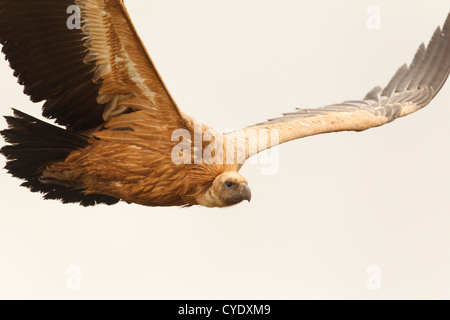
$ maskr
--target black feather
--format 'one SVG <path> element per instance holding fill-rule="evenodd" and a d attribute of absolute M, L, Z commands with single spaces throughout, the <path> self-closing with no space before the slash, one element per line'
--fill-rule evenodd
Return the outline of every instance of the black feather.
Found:
<path fill-rule="evenodd" d="M 15 177 L 25 180 L 22 185 L 30 189 L 31 191 L 43 193 L 45 199 L 55 199 L 60 200 L 64 203 L 79 203 L 84 206 L 89 206 L 103 203 L 109 205 L 117 203 L 119 199 L 104 195 L 99 195 L 93 194 L 87 195 L 83 194 L 83 190 L 55 184 L 42 183 L 40 179 L 42 168 L 55 162 L 64 160 L 72 151 L 86 147 L 89 145 L 87 137 L 55 126 L 44 122 L 17 110 L 14 110 L 14 117 L 5 117 L 8 124 L 8 129 L 1 131 L 0 133 L 8 144 L 1 149 L 0 152 L 8 159 L 5 169 Z"/>

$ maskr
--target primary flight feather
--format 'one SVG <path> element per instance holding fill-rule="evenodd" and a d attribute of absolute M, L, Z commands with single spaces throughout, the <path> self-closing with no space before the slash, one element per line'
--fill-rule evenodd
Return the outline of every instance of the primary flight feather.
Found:
<path fill-rule="evenodd" d="M 350 101 L 317 109 L 301 109 L 257 125 L 224 135 L 186 115 L 178 107 L 169 93 L 139 37 L 121 0 L 0 0 L 0 42 L 6 57 L 27 94 L 33 102 L 45 101 L 42 115 L 67 128 L 60 128 L 43 122 L 14 109 L 14 116 L 6 117 L 8 128 L 0 133 L 8 144 L 0 150 L 8 159 L 6 169 L 14 176 L 26 181 L 22 184 L 35 192 L 42 192 L 45 198 L 78 203 L 85 206 L 102 203 L 113 204 L 121 200 L 149 206 L 185 206 L 228 207 L 252 198 L 248 183 L 238 172 L 246 160 L 257 153 L 279 144 L 311 135 L 341 131 L 360 131 L 383 125 L 420 109 L 427 105 L 441 89 L 450 72 L 450 14 L 442 28 L 437 29 L 428 46 L 420 46 L 410 66 L 403 65 L 384 88 L 376 87 L 361 100 Z M 67 22 L 69 7 L 81 18 L 79 28 L 69 28 Z M 197 143 L 194 137 L 199 133 L 204 139 Z"/>

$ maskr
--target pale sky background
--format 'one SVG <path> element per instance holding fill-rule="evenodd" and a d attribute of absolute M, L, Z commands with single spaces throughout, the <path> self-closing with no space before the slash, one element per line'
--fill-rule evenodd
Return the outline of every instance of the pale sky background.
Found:
<path fill-rule="evenodd" d="M 246 165 L 241 172 L 248 180 L 253 193 L 252 202 L 225 209 L 189 208 L 152 208 L 124 204 L 87 208 L 48 201 L 24 188 L 4 171 L 0 170 L 0 298 L 59 298 L 64 299 L 101 298 L 190 299 L 296 299 L 329 298 L 333 299 L 450 298 L 450 86 L 448 82 L 432 103 L 424 110 L 386 126 L 361 133 L 340 133 L 318 136 L 285 144 L 280 149 L 280 168 L 275 176 L 262 176 L 258 165 Z M 316 107 L 362 97 L 376 85 L 385 85 L 400 65 L 411 60 L 421 42 L 428 42 L 435 28 L 444 22 L 450 7 L 446 0 L 415 1 L 255 0 L 163 0 L 127 0 L 127 5 L 134 22 L 156 65 L 175 99 L 184 112 L 218 129 L 224 130 L 253 124 L 299 107 Z M 0 62 L 1 114 L 11 115 L 11 106 L 36 116 L 41 112 L 23 93 L 3 57 Z M 366 27 L 368 7 L 373 4 L 381 7 L 381 30 L 370 30 Z M 66 269 L 74 265 L 81 269 L 81 290 L 68 290 Z M 367 268 L 372 265 L 380 266 L 381 290 L 369 290 Z M 0 167 L 6 160 L 0 156 Z M 0 129 L 6 126 L 0 119 Z"/>

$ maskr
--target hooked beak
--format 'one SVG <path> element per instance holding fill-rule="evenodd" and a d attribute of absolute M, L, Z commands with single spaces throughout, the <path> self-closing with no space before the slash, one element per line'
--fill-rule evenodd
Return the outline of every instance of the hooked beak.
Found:
<path fill-rule="evenodd" d="M 251 191 L 248 185 L 244 185 L 244 187 L 243 187 L 241 192 L 242 198 L 243 200 L 247 200 L 249 202 L 251 201 L 251 197 L 252 197 Z"/>

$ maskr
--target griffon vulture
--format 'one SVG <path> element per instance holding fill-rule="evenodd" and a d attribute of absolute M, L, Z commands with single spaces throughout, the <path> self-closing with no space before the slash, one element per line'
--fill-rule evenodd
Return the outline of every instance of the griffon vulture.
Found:
<path fill-rule="evenodd" d="M 442 28 L 437 29 L 427 47 L 421 44 L 410 66 L 403 65 L 384 88 L 376 87 L 361 100 L 349 101 L 316 109 L 300 109 L 260 124 L 227 134 L 220 133 L 183 113 L 171 97 L 139 37 L 121 0 L 0 0 L 0 41 L 7 59 L 27 94 L 35 102 L 44 101 L 43 116 L 54 120 L 65 129 L 43 122 L 17 110 L 6 119 L 9 127 L 1 133 L 7 143 L 1 150 L 7 161 L 6 169 L 14 176 L 26 181 L 22 184 L 35 192 L 42 192 L 46 199 L 58 199 L 66 203 L 77 203 L 87 206 L 103 203 L 111 205 L 121 200 L 148 206 L 185 206 L 228 207 L 252 198 L 247 181 L 238 173 L 245 160 L 257 153 L 274 146 L 296 139 L 324 133 L 343 131 L 360 131 L 380 126 L 417 111 L 427 105 L 441 89 L 450 72 L 450 14 Z M 199 145 L 192 140 L 184 141 L 186 147 L 180 147 L 180 138 L 174 138 L 174 132 L 188 132 L 192 138 L 198 130 L 202 136 L 208 132 L 210 139 L 201 140 Z M 80 16 L 80 28 L 68 28 L 68 9 L 71 5 Z M 203 159 L 204 153 L 212 156 Z"/>

